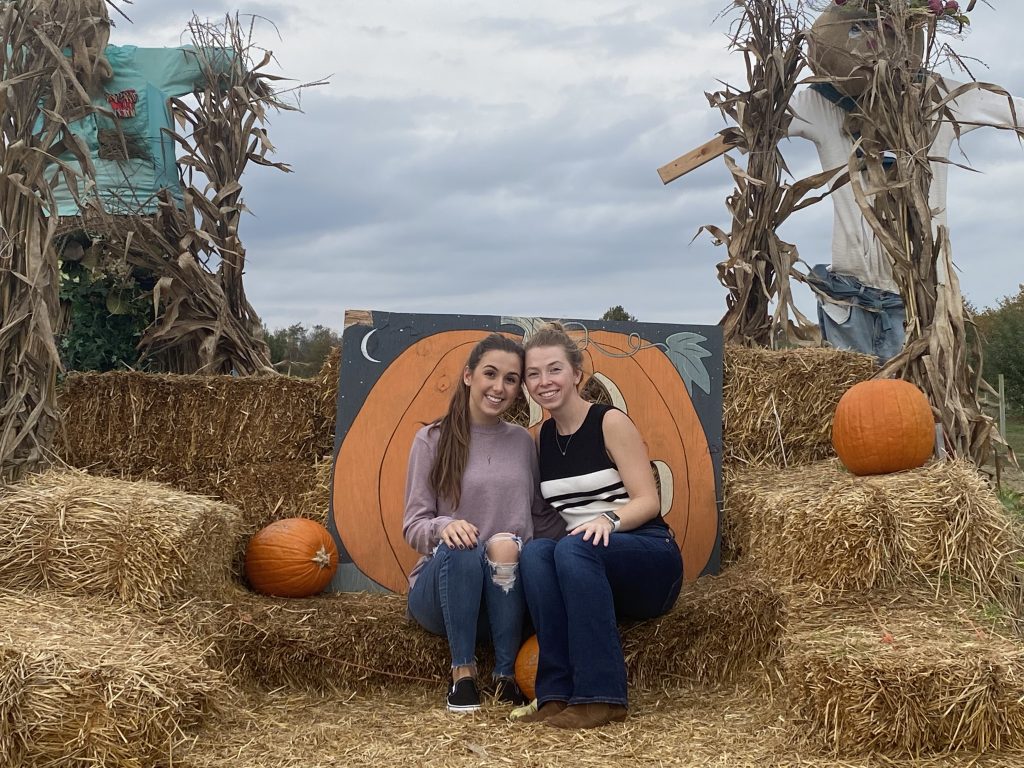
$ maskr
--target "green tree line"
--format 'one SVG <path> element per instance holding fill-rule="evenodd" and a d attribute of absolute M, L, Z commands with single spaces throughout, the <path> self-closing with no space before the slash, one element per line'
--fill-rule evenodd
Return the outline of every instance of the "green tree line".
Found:
<path fill-rule="evenodd" d="M 983 375 L 992 386 L 996 386 L 999 373 L 1004 375 L 1006 404 L 1019 414 L 1024 412 L 1024 284 L 1021 284 L 1016 294 L 1000 299 L 996 306 L 975 312 L 975 321 L 981 338 L 983 354 Z"/>
<path fill-rule="evenodd" d="M 333 347 L 341 345 L 341 336 L 334 329 L 318 324 L 307 329 L 301 322 L 284 328 L 271 330 L 264 326 L 264 337 L 270 349 L 271 361 L 279 372 L 298 377 L 311 377 L 318 373 Z"/>

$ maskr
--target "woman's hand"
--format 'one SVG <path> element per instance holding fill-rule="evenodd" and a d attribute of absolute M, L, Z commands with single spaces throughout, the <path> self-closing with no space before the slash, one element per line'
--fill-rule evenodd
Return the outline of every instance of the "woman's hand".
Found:
<path fill-rule="evenodd" d="M 582 533 L 584 541 L 592 541 L 594 546 L 601 544 L 608 546 L 609 540 L 615 526 L 613 522 L 603 515 L 598 515 L 597 517 L 578 526 L 571 531 L 569 535 L 576 535 Z"/>
<path fill-rule="evenodd" d="M 476 546 L 478 539 L 479 531 L 477 527 L 467 521 L 457 519 L 448 524 L 441 532 L 440 537 L 451 549 L 466 549 Z"/>

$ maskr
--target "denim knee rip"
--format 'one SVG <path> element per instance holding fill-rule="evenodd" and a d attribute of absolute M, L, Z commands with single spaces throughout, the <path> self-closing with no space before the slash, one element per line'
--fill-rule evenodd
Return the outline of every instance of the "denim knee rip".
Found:
<path fill-rule="evenodd" d="M 494 542 L 503 541 L 510 541 L 515 543 L 520 553 L 523 545 L 521 538 L 509 533 L 497 533 L 488 540 L 486 548 L 486 560 L 491 570 L 492 582 L 497 586 L 501 587 L 506 594 L 510 592 L 515 585 L 518 574 L 518 556 L 514 563 L 499 563 L 491 559 L 490 545 Z"/>

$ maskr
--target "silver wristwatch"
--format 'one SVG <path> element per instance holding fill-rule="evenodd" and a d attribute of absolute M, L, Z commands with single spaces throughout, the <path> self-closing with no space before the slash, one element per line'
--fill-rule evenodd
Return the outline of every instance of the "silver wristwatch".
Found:
<path fill-rule="evenodd" d="M 609 511 L 605 511 L 600 514 L 607 519 L 612 523 L 613 527 L 613 532 L 618 531 L 621 525 L 621 521 L 619 517 L 615 512 Z"/>

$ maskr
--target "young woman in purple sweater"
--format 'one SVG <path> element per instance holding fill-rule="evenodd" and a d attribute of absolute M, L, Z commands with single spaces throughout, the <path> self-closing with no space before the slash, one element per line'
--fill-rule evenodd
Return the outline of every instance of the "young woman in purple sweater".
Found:
<path fill-rule="evenodd" d="M 447 709 L 454 712 L 471 712 L 480 708 L 475 651 L 478 634 L 490 635 L 495 651 L 496 700 L 516 705 L 526 702 L 514 679 L 514 663 L 522 638 L 525 609 L 518 564 L 522 545 L 534 536 L 534 515 L 550 527 L 553 516 L 543 516 L 535 442 L 524 428 L 500 420 L 521 393 L 524 352 L 520 343 L 494 333 L 475 345 L 464 369 L 461 384 L 455 388 L 446 415 L 416 433 L 408 466 L 403 536 L 423 556 L 410 575 L 408 612 L 425 630 L 447 637 L 451 654 L 452 684 L 447 695 Z"/>

